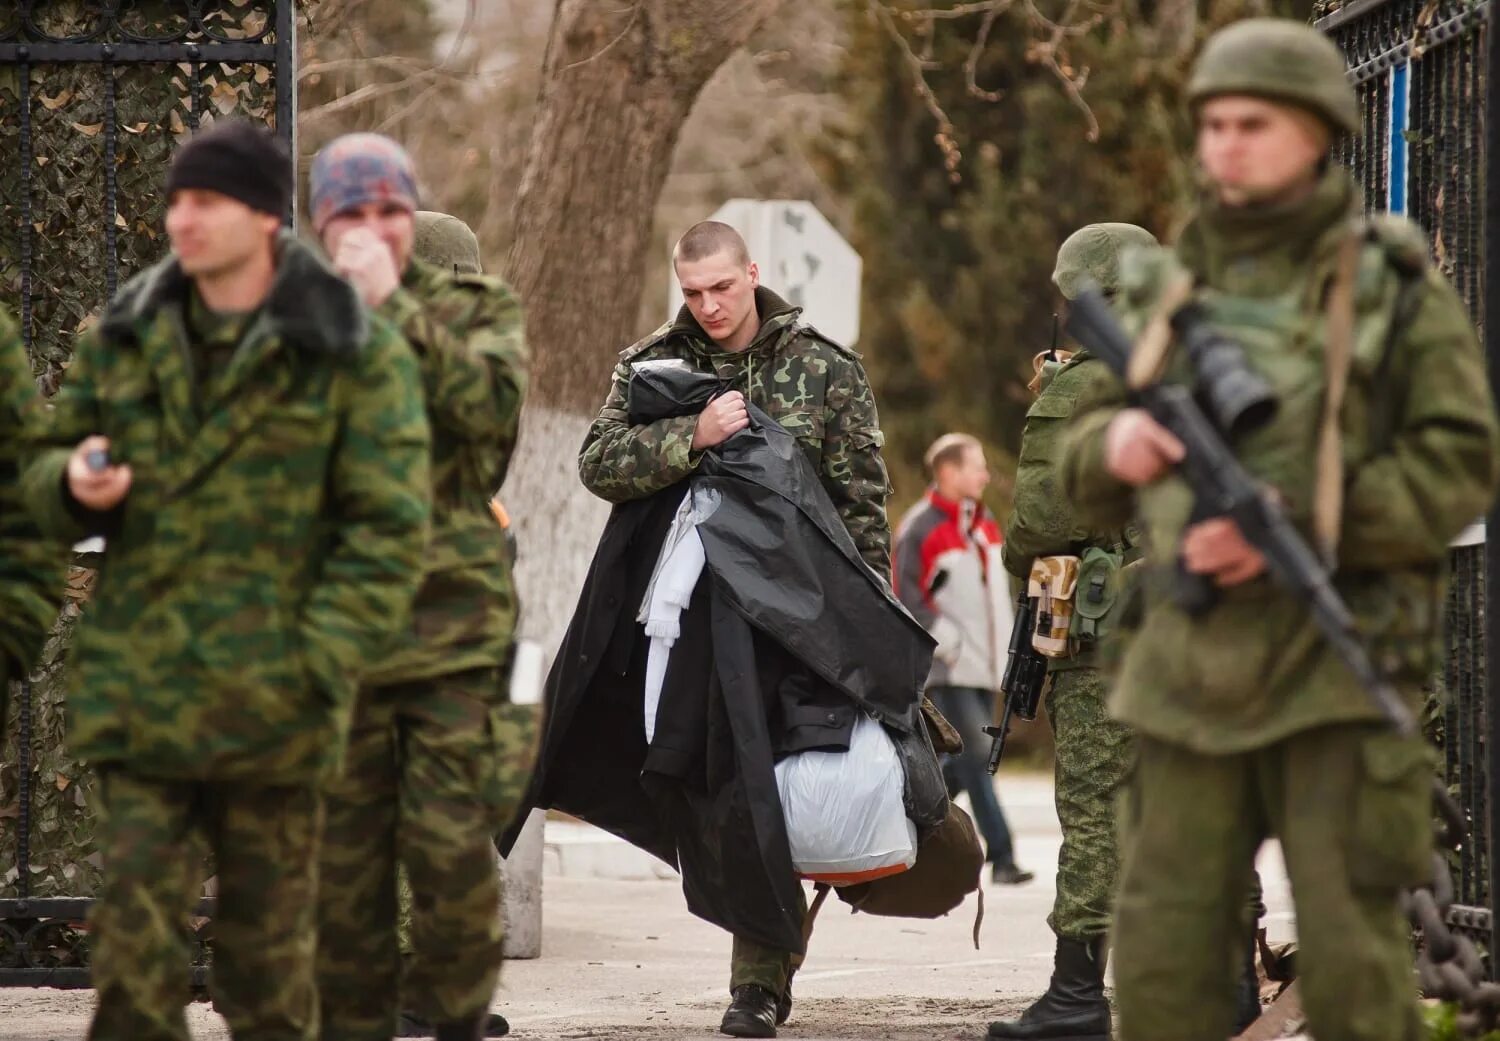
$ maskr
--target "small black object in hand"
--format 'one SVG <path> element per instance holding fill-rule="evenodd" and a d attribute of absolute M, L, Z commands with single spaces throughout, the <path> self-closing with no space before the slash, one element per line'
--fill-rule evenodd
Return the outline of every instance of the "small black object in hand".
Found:
<path fill-rule="evenodd" d="M 112 464 L 107 450 L 97 449 L 86 453 L 85 462 L 89 470 L 97 473 L 105 470 Z"/>

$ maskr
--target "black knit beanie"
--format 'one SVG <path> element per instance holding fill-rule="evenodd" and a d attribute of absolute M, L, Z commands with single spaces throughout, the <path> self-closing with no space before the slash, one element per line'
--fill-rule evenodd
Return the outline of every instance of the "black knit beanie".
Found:
<path fill-rule="evenodd" d="M 193 137 L 175 153 L 169 170 L 166 187 L 168 195 L 180 189 L 202 189 L 214 191 L 235 199 L 256 210 L 280 217 L 285 216 L 292 202 L 294 187 L 292 159 L 286 146 L 269 131 L 243 120 L 220 121 Z"/>

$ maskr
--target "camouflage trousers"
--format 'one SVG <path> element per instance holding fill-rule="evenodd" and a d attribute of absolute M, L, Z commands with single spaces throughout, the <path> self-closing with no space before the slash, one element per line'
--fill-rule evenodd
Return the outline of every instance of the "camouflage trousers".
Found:
<path fill-rule="evenodd" d="M 1107 685 L 1104 671 L 1089 667 L 1053 672 L 1047 696 L 1047 712 L 1055 734 L 1055 805 L 1062 832 L 1054 907 L 1047 921 L 1057 936 L 1086 941 L 1108 933 L 1119 879 L 1118 804 L 1135 755 L 1132 731 L 1109 716 L 1106 707 Z M 1257 922 L 1265 913 L 1259 876 L 1253 872 L 1245 906 L 1251 922 Z"/>
<path fill-rule="evenodd" d="M 1045 702 L 1055 739 L 1055 802 L 1062 833 L 1054 907 L 1047 921 L 1057 936 L 1087 941 L 1108 932 L 1119 869 L 1116 835 L 1117 794 L 1129 771 L 1133 751 L 1131 730 L 1109 717 L 1105 707 L 1106 683 L 1102 670 L 1086 667 L 1053 672 Z"/>
<path fill-rule="evenodd" d="M 328 815 L 321 865 L 317 981 L 322 1004 L 325 1041 L 387 1040 L 392 1034 L 400 1002 L 424 1018 L 437 1023 L 460 1021 L 487 1009 L 497 983 L 502 956 L 501 879 L 493 838 L 501 812 L 499 759 L 506 751 L 505 719 L 497 711 L 500 689 L 496 669 L 480 669 L 445 677 L 360 691 L 344 774 L 326 788 Z M 404 867 L 412 892 L 411 956 L 404 971 L 397 936 L 397 861 Z"/>
<path fill-rule="evenodd" d="M 1172 744 L 1141 738 L 1138 762 L 1125 799 L 1122 884 L 1114 925 L 1115 976 L 1121 1041 L 1197 1041 L 1228 1036 L 1233 1013 L 1233 982 L 1249 930 L 1241 899 L 1259 844 L 1270 835 L 1280 839 L 1296 903 L 1299 982 L 1311 1032 L 1321 1041 L 1415 1041 L 1424 1036 L 1418 1010 L 1408 927 L 1398 907 L 1398 892 L 1431 871 L 1430 754 L 1421 740 L 1403 739 L 1374 725 L 1336 724 L 1302 732 L 1266 748 L 1236 755 L 1206 756 Z"/>
<path fill-rule="evenodd" d="M 194 948 L 187 918 L 200 893 L 204 852 L 211 853 L 217 865 L 217 904 L 213 922 L 213 1001 L 237 1038 L 253 1041 L 310 1041 L 317 1036 L 317 992 L 314 984 L 317 845 L 322 816 L 320 795 L 311 788 L 258 786 L 240 781 L 220 783 L 165 781 L 142 777 L 121 766 L 100 769 L 98 831 L 106 878 L 91 915 L 92 973 L 98 1001 L 89 1036 L 94 1041 L 189 1041 L 184 1012 Z"/>
<path fill-rule="evenodd" d="M 730 991 L 744 984 L 755 984 L 779 996 L 788 986 L 792 976 L 802 963 L 804 956 L 769 946 L 741 936 L 734 936 L 732 949 Z M 806 918 L 807 910 L 805 891 L 799 884 L 800 917 Z"/>

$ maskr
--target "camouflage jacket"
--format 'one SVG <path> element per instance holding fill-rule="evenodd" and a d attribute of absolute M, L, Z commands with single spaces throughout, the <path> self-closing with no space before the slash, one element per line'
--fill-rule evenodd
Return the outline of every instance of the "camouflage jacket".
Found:
<path fill-rule="evenodd" d="M 1360 235 L 1354 289 L 1354 351 L 1340 418 L 1345 488 L 1335 581 L 1378 660 L 1413 700 L 1438 660 L 1449 541 L 1489 505 L 1497 482 L 1497 425 L 1482 358 L 1462 300 L 1426 260 L 1426 243 L 1417 228 L 1398 218 L 1359 219 L 1352 178 L 1334 166 L 1309 199 L 1275 210 L 1238 211 L 1206 203 L 1184 232 L 1176 251 L 1133 252 L 1125 258 L 1119 303 L 1129 331 L 1138 335 L 1168 284 L 1186 270 L 1211 325 L 1242 344 L 1249 364 L 1269 382 L 1280 400 L 1274 419 L 1237 439 L 1234 451 L 1250 472 L 1279 494 L 1293 521 L 1311 541 L 1317 451 L 1326 387 L 1324 351 L 1328 318 L 1323 302 L 1345 241 Z M 1193 505 L 1186 483 L 1173 474 L 1133 495 L 1104 468 L 1103 434 L 1122 398 L 1117 382 L 1081 404 L 1063 451 L 1063 482 L 1081 515 L 1097 526 L 1123 524 L 1137 500 L 1150 570 L 1144 584 L 1145 619 L 1127 647 L 1111 706 L 1116 715 L 1146 734 L 1215 755 L 1259 748 L 1315 726 L 1379 718 L 1351 673 L 1327 647 L 1306 609 L 1266 575 L 1224 591 L 1208 612 L 1191 617 L 1177 605 L 1169 579 Z M 1165 378 L 1188 382 L 1193 374 L 1181 348 L 1173 351 Z"/>
<path fill-rule="evenodd" d="M 432 531 L 421 584 L 411 615 L 388 654 L 364 677 L 370 685 L 407 682 L 474 668 L 502 665 L 508 653 L 516 618 L 513 580 L 504 538 L 488 503 L 503 482 L 514 446 L 527 375 L 527 357 L 519 302 L 501 280 L 479 275 L 453 274 L 413 259 L 399 288 L 379 310 L 410 341 L 418 356 L 432 430 Z"/>
<path fill-rule="evenodd" d="M 613 503 L 645 497 L 679 482 L 694 470 L 703 454 L 690 448 L 698 417 L 688 416 L 631 427 L 625 404 L 633 363 L 678 357 L 700 370 L 716 373 L 729 389 L 739 390 L 793 435 L 813 465 L 862 557 L 881 577 L 890 578 L 890 530 L 885 507 L 890 488 L 881 450 L 883 443 L 874 398 L 857 354 L 796 321 L 801 312 L 762 286 L 755 294 L 762 325 L 753 343 L 740 353 L 718 349 L 684 307 L 676 319 L 621 353 L 604 406 L 586 436 L 579 462 L 582 481 L 591 492 Z"/>
<path fill-rule="evenodd" d="M 69 660 L 70 743 L 77 755 L 164 778 L 247 779 L 270 784 L 306 783 L 337 767 L 359 677 L 407 613 L 418 582 L 428 516 L 430 439 L 416 358 L 389 324 L 369 319 L 353 290 L 288 233 L 279 246 L 276 280 L 266 301 L 249 322 L 227 370 L 209 382 L 200 410 L 193 405 L 188 367 L 194 358 L 183 318 L 189 283 L 171 257 L 125 285 L 96 327 L 80 339 L 68 376 L 37 436 L 43 446 L 22 482 L 42 529 L 66 541 L 103 533 L 108 545 Z M 65 469 L 72 446 L 93 432 L 111 438 L 113 456 L 133 469 L 133 484 L 124 502 L 109 514 L 85 510 L 66 492 Z"/>
<path fill-rule="evenodd" d="M 26 422 L 34 416 L 40 400 L 22 342 L 12 324 L 0 312 L 0 617 L 4 620 L 0 627 L 0 733 L 4 730 L 9 682 L 23 678 L 35 663 L 61 605 L 67 551 L 52 540 L 44 540 L 25 507 L 20 492 L 20 470 L 25 461 L 23 434 Z"/>
<path fill-rule="evenodd" d="M 1063 435 L 1069 428 L 1079 401 L 1088 399 L 1101 385 L 1109 386 L 1114 378 L 1105 364 L 1082 350 L 1057 369 L 1028 410 L 1017 462 L 1012 510 L 1004 526 L 1003 558 L 1006 569 L 1023 580 L 1029 575 L 1032 561 L 1039 556 L 1078 554 L 1091 545 L 1110 548 L 1122 543 L 1121 532 L 1089 527 L 1078 515 L 1062 488 L 1060 468 Z M 1097 650 L 1066 659 L 1048 659 L 1052 669 L 1097 665 Z"/>

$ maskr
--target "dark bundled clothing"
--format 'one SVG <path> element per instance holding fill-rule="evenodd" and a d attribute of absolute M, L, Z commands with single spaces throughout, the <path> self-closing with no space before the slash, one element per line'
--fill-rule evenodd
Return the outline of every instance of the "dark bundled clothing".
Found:
<path fill-rule="evenodd" d="M 921 830 L 938 825 L 947 811 L 946 789 L 917 710 L 934 643 L 863 560 L 794 437 L 752 404 L 751 426 L 708 454 L 688 479 L 653 495 L 617 505 L 602 536 L 577 609 L 547 684 L 544 743 L 530 789 L 501 844 L 508 851 L 531 807 L 556 807 L 604 828 L 680 868 L 690 911 L 736 934 L 788 951 L 802 951 L 800 891 L 791 861 L 773 769 L 776 757 L 812 748 L 847 749 L 858 708 L 885 724 L 907 767 L 907 811 Z M 707 561 L 667 667 L 653 741 L 648 749 L 643 729 L 643 686 L 648 642 L 636 618 L 668 528 L 688 488 L 718 494 L 718 508 L 697 527 Z M 629 393 L 632 424 L 697 413 L 720 388 L 717 378 L 666 364 L 637 368 Z"/>

